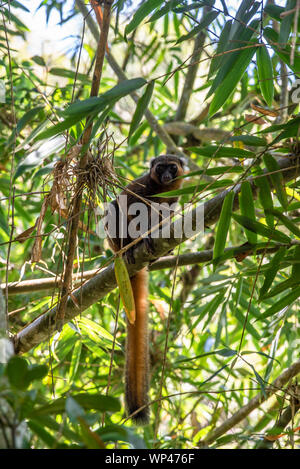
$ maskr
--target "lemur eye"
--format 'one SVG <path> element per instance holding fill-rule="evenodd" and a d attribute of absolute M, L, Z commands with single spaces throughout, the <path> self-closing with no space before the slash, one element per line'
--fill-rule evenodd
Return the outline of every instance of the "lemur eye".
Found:
<path fill-rule="evenodd" d="M 169 167 L 171 172 L 176 173 L 177 171 L 177 165 L 175 164 L 171 164 Z"/>
<path fill-rule="evenodd" d="M 156 168 L 155 169 L 158 174 L 159 174 L 163 173 L 165 169 L 164 165 L 161 164 L 157 164 Z"/>

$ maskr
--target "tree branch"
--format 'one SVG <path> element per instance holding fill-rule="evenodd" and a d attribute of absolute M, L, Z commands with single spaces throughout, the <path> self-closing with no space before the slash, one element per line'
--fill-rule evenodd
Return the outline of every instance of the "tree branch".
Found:
<path fill-rule="evenodd" d="M 184 85 L 178 107 L 175 116 L 175 120 L 178 121 L 184 120 L 186 115 L 189 102 L 193 91 L 194 85 L 195 80 L 203 47 L 205 41 L 206 35 L 204 31 L 200 31 L 200 33 L 196 37 L 194 43 L 194 47 L 193 52 L 190 59 L 190 65 L 188 68 Z M 204 6 L 203 15 L 204 16 L 209 8 L 205 7 Z"/>
<path fill-rule="evenodd" d="M 214 128 L 206 128 L 200 129 L 196 126 L 189 123 L 177 121 L 171 121 L 173 122 L 166 123 L 163 127 L 169 134 L 179 136 L 186 136 L 191 135 L 201 142 L 222 141 L 231 137 L 232 133 L 228 131 L 222 129 Z"/>
<path fill-rule="evenodd" d="M 213 257 L 213 249 L 180 254 L 177 261 L 177 256 L 170 255 L 168 256 L 164 256 L 149 265 L 149 271 L 161 270 L 171 268 L 183 266 L 187 266 L 206 263 L 212 261 Z M 29 280 L 10 282 L 8 285 L 8 295 L 25 294 L 31 292 L 35 292 L 47 290 L 60 287 L 62 283 L 62 279 L 58 276 L 53 277 L 48 277 Z M 269 254 L 277 251 L 284 245 L 280 244 L 270 247 L 262 247 L 257 249 L 253 246 L 245 244 L 241 246 L 231 247 L 225 249 L 224 254 L 228 253 L 232 254 L 225 259 L 234 259 L 239 254 L 247 254 L 247 256 L 256 255 L 263 253 Z M 96 276 L 99 272 L 99 268 L 73 274 L 72 280 L 78 288 L 86 281 Z M 0 291 L 5 292 L 6 284 L 0 284 Z M 290 245 L 286 245 L 287 249 Z M 291 245 L 296 244 L 296 243 L 291 243 Z"/>
<path fill-rule="evenodd" d="M 66 308 L 64 322 L 68 322 L 89 307 L 100 300 L 116 287 L 116 282 L 114 272 L 114 266 L 110 265 L 82 286 L 73 292 L 72 296 L 68 298 Z M 14 340 L 16 353 L 24 353 L 48 338 L 57 330 L 56 316 L 58 308 L 54 307 L 37 318 L 15 335 Z M 239 207 L 238 195 L 241 185 L 237 184 L 236 186 L 220 193 L 216 196 L 202 205 L 198 206 L 190 212 L 185 220 L 189 217 L 194 231 L 197 227 L 197 221 L 204 213 L 204 222 L 205 226 L 209 226 L 215 223 L 219 217 L 224 199 L 229 191 L 233 190 L 235 194 L 233 206 L 233 211 Z M 175 234 L 181 232 L 182 219 L 181 217 L 170 224 L 170 238 L 157 238 L 153 239 L 154 251 L 154 258 L 161 257 L 171 250 L 188 239 L 187 233 L 182 233 L 180 237 L 176 237 Z M 153 258 L 147 251 L 146 253 L 142 242 L 135 248 L 135 264 L 128 264 L 129 275 L 131 276 L 149 264 Z M 294 157 L 292 158 L 284 158 L 278 161 L 279 166 L 282 171 L 284 180 L 292 179 L 298 172 L 297 162 L 299 162 L 298 158 Z M 253 194 L 257 194 L 257 188 L 252 177 L 248 179 L 252 186 Z"/>
<path fill-rule="evenodd" d="M 279 419 L 275 424 L 272 430 L 271 436 L 272 435 L 271 439 L 267 434 L 262 441 L 261 440 L 255 449 L 272 449 L 274 443 L 279 437 L 279 433 L 281 433 L 295 417 L 296 413 L 300 411 L 300 401 L 294 398 L 293 401 L 295 401 L 286 408 L 283 412 Z"/>
<path fill-rule="evenodd" d="M 211 444 L 217 439 L 239 423 L 247 417 L 251 412 L 257 408 L 270 397 L 279 390 L 282 390 L 285 385 L 295 376 L 300 373 L 300 360 L 292 365 L 276 378 L 270 386 L 266 388 L 266 398 L 262 393 L 256 396 L 248 402 L 245 406 L 241 407 L 238 411 L 217 428 L 209 433 L 204 440 L 199 443 L 202 448 Z"/>

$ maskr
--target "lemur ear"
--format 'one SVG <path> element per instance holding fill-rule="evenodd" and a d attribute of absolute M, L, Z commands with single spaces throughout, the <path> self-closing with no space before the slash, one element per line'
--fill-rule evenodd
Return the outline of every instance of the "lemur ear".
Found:
<path fill-rule="evenodd" d="M 178 158 L 182 167 L 185 171 L 188 169 L 187 161 L 184 157 L 180 157 Z"/>
<path fill-rule="evenodd" d="M 156 158 L 157 157 L 154 157 L 150 159 L 150 168 L 152 168 L 155 162 Z"/>

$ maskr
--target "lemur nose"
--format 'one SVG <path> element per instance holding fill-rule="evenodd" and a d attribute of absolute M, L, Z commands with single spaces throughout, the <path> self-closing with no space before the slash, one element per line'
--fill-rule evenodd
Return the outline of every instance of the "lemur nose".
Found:
<path fill-rule="evenodd" d="M 170 173 L 167 173 L 163 174 L 162 178 L 162 182 L 165 183 L 167 183 L 171 181 L 172 179 L 172 175 Z"/>

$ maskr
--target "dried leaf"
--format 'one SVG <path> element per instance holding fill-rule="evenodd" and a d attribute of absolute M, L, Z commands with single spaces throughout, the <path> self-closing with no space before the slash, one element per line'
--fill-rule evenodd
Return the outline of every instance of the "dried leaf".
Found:
<path fill-rule="evenodd" d="M 37 220 L 33 227 L 31 227 L 27 229 L 16 237 L 14 240 L 15 241 L 17 241 L 21 243 L 25 242 L 33 231 L 35 230 L 37 224 Z"/>
<path fill-rule="evenodd" d="M 274 111 L 267 109 L 263 108 L 252 103 L 251 102 L 251 107 L 253 110 L 258 112 L 264 115 L 272 117 L 276 117 L 280 114 L 276 111 Z"/>
<path fill-rule="evenodd" d="M 260 116 L 246 114 L 245 116 L 245 120 L 248 122 L 254 122 L 255 124 L 262 125 L 267 123 L 263 118 L 259 117 Z"/>

